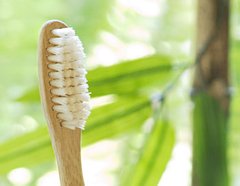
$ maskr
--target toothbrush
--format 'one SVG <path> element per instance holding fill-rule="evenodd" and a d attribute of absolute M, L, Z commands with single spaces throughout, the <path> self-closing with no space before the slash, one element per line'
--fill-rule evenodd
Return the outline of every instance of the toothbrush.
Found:
<path fill-rule="evenodd" d="M 47 121 L 52 144 L 57 161 L 61 186 L 84 186 L 81 161 L 81 132 L 84 128 L 87 119 L 90 113 L 88 85 L 85 75 L 87 73 L 83 66 L 84 54 L 81 42 L 75 34 L 74 30 L 61 21 L 53 20 L 45 23 L 41 30 L 39 48 L 39 69 L 40 91 L 41 99 L 45 116 Z"/>

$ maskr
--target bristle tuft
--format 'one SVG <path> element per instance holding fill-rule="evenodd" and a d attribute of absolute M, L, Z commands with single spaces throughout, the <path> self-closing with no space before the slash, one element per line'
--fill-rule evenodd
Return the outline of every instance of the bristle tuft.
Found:
<path fill-rule="evenodd" d="M 83 62 L 85 56 L 83 50 L 82 44 L 78 37 L 75 35 L 75 31 L 71 28 L 62 28 L 60 29 L 54 29 L 52 32 L 56 37 L 50 39 L 49 41 L 53 46 L 47 49 L 51 55 L 47 56 L 50 63 L 48 67 L 50 71 L 49 75 L 51 79 L 50 83 L 52 87 L 51 92 L 53 95 L 52 102 L 54 103 L 53 110 L 57 111 L 57 116 L 61 121 L 61 125 L 66 128 L 73 129 L 77 128 L 84 129 L 85 124 L 87 119 L 90 114 L 90 109 L 89 102 L 90 98 L 86 76 L 87 72 L 84 67 Z"/>

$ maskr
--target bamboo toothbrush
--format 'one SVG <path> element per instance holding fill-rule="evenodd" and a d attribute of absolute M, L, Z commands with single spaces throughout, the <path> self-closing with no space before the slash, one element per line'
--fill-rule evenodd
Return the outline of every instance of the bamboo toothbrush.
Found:
<path fill-rule="evenodd" d="M 40 90 L 41 99 L 50 134 L 52 145 L 54 150 L 58 165 L 61 186 L 83 186 L 84 182 L 82 173 L 81 158 L 81 149 L 80 145 L 81 141 L 81 131 L 84 127 L 86 120 L 90 114 L 88 84 L 85 76 L 86 72 L 83 66 L 84 53 L 81 42 L 75 34 L 74 30 L 61 21 L 53 20 L 44 24 L 41 31 L 39 47 L 39 68 Z"/>

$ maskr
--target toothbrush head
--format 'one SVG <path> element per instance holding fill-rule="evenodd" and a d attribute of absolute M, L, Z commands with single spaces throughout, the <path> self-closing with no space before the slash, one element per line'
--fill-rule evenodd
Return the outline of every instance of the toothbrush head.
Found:
<path fill-rule="evenodd" d="M 49 103 L 48 108 L 52 109 L 46 113 L 53 112 L 55 116 L 50 116 L 46 118 L 54 117 L 62 127 L 68 128 L 73 130 L 77 128 L 84 129 L 85 124 L 90 112 L 89 102 L 90 98 L 86 76 L 87 72 L 84 67 L 84 60 L 85 56 L 82 44 L 79 38 L 75 35 L 75 31 L 71 28 L 67 27 L 64 23 L 56 21 L 46 23 L 48 29 L 43 29 L 45 40 L 41 48 L 45 50 L 45 55 L 39 56 L 48 64 L 42 64 L 42 69 L 46 69 L 47 73 L 42 73 L 43 84 L 45 95 L 45 99 L 49 99 L 45 105 Z"/>

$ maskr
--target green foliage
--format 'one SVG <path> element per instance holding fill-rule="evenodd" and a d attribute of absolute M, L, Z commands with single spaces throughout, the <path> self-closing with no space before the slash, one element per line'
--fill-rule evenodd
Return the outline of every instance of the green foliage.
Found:
<path fill-rule="evenodd" d="M 90 90 L 93 94 L 93 96 L 101 96 L 107 94 L 113 94 L 126 95 L 130 96 L 142 93 L 145 90 L 152 86 L 160 87 L 166 83 L 172 73 L 171 69 L 172 67 L 170 62 L 171 62 L 170 58 L 166 56 L 155 55 L 140 59 L 121 63 L 110 67 L 101 67 L 89 73 L 88 79 L 89 79 Z"/>
<path fill-rule="evenodd" d="M 127 185 L 131 186 L 140 185 L 142 186 L 157 185 L 160 179 L 171 156 L 172 149 L 174 145 L 175 141 L 175 134 L 173 129 L 170 124 L 166 121 L 159 121 L 153 124 L 151 131 L 145 138 L 144 144 L 141 149 L 141 153 L 139 154 L 139 158 L 138 160 L 127 173 L 128 175 L 126 179 L 122 183 L 123 186 Z"/>
<path fill-rule="evenodd" d="M 138 129 L 143 123 L 151 114 L 150 103 L 148 99 L 139 97 L 135 101 L 131 101 L 128 99 L 120 100 L 112 104 L 102 107 L 95 109 L 90 117 L 88 125 L 86 127 L 86 132 L 84 135 L 83 144 L 88 145 L 98 141 L 118 135 L 122 135 L 134 129 Z"/>
<path fill-rule="evenodd" d="M 142 98 L 140 98 L 135 101 L 131 102 L 128 100 L 120 100 L 116 102 L 93 110 L 91 117 L 90 117 L 85 131 L 83 137 L 83 145 L 88 145 L 110 137 L 122 135 L 134 129 L 139 128 L 144 121 L 150 114 L 151 110 L 149 108 L 149 101 Z M 38 128 L 37 130 L 10 140 L 0 145 L 0 151 L 2 152 L 0 155 L 0 163 L 2 167 L 0 170 L 0 174 L 4 174 L 11 170 L 11 169 L 23 166 L 26 167 L 30 167 L 53 159 L 53 155 L 48 132 L 45 126 L 44 128 Z M 105 112 L 110 110 L 112 112 Z"/>
<path fill-rule="evenodd" d="M 148 87 L 151 85 L 160 85 L 171 76 L 171 68 L 170 59 L 166 57 L 158 55 L 155 55 L 140 59 L 122 63 L 109 67 L 100 67 L 89 72 L 89 82 L 93 96 L 101 96 L 114 93 L 118 96 L 113 103 L 99 107 L 93 110 L 86 126 L 86 130 L 83 136 L 83 145 L 88 145 L 104 139 L 123 135 L 130 131 L 138 129 L 147 118 L 151 116 L 150 102 L 146 96 L 137 96 L 143 88 Z M 29 167 L 48 161 L 53 160 L 53 156 L 48 133 L 45 127 L 44 127 L 6 142 L 0 145 L 0 151 L 3 152 L 0 156 L 0 163 L 4 168 L 0 169 L 0 174 L 5 174 L 10 170 L 22 166 Z M 34 88 L 27 92 L 16 101 L 27 103 L 39 102 L 38 92 L 38 88 Z M 162 172 L 168 158 L 169 158 L 172 146 L 172 137 L 170 140 L 167 132 L 166 141 L 164 140 L 162 148 L 166 150 L 166 155 L 163 159 Z M 160 132 L 154 132 L 153 138 L 163 135 Z M 130 89 L 125 88 L 126 85 L 130 82 L 131 86 Z M 160 154 L 155 154 L 157 159 L 163 156 Z M 145 152 L 153 151 L 153 147 Z M 134 100 L 131 95 L 136 95 Z M 158 84 L 159 79 L 164 79 L 159 83 Z M 152 144 L 154 139 L 150 139 Z M 161 149 L 158 153 L 163 153 Z M 173 135 L 171 131 L 169 135 Z"/>

